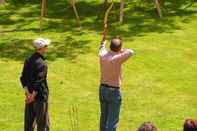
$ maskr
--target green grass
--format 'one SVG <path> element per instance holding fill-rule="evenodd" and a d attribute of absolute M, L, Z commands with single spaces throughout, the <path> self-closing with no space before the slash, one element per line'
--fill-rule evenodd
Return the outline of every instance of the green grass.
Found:
<path fill-rule="evenodd" d="M 122 90 L 123 101 L 120 118 L 119 131 L 135 131 L 140 124 L 145 121 L 152 121 L 162 131 L 181 131 L 184 119 L 188 117 L 197 117 L 197 93 L 196 88 L 197 82 L 196 78 L 197 74 L 197 32 L 196 28 L 197 22 L 197 5 L 195 4 L 188 8 L 184 9 L 184 5 L 179 4 L 172 6 L 174 3 L 169 0 L 166 11 L 163 19 L 158 19 L 151 4 L 138 5 L 134 0 L 129 2 L 125 12 L 125 21 L 123 25 L 119 25 L 115 17 L 119 11 L 117 11 L 110 15 L 109 37 L 117 34 L 123 37 L 125 47 L 134 49 L 135 55 L 124 66 L 123 76 L 124 75 Z M 44 26 L 41 36 L 52 39 L 52 43 L 47 54 L 49 69 L 48 79 L 50 91 L 49 108 L 52 131 L 70 131 L 72 123 L 68 114 L 74 105 L 78 107 L 79 127 L 81 131 L 95 131 L 99 129 L 99 104 L 98 97 L 99 75 L 99 66 L 97 54 L 102 30 L 103 30 L 102 19 L 97 20 L 96 13 L 100 2 L 96 0 L 92 2 L 88 2 L 88 0 L 78 0 L 78 6 L 80 11 L 82 27 L 81 31 L 77 30 L 73 13 L 67 2 L 60 0 L 57 2 L 50 0 L 47 6 L 48 10 L 47 15 L 44 20 Z M 21 0 L 21 3 L 12 0 L 13 4 L 0 5 L 0 70 L 1 74 L 0 85 L 0 131 L 23 131 L 24 93 L 19 81 L 20 74 L 23 64 L 24 59 L 32 53 L 31 41 L 35 38 L 39 37 L 39 7 L 38 2 Z M 118 3 L 116 2 L 116 9 L 118 9 Z"/>

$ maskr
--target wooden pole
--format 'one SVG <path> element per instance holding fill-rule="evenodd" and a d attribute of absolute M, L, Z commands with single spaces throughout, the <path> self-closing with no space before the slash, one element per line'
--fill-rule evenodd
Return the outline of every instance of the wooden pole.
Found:
<path fill-rule="evenodd" d="M 0 0 L 0 4 L 4 4 L 5 2 L 5 0 Z"/>
<path fill-rule="evenodd" d="M 80 17 L 75 4 L 76 3 L 75 0 L 70 0 L 70 4 L 72 5 L 73 10 L 75 14 L 76 20 L 77 25 L 80 27 L 81 27 L 80 18 Z"/>
<path fill-rule="evenodd" d="M 120 15 L 119 22 L 122 23 L 123 23 L 124 11 L 124 6 L 125 2 L 126 1 L 122 0 L 120 2 Z"/>
<path fill-rule="evenodd" d="M 43 17 L 45 16 L 46 6 L 46 0 L 41 0 L 41 8 L 40 21 L 40 34 L 42 31 Z"/>
<path fill-rule="evenodd" d="M 46 6 L 46 0 L 40 0 L 42 1 L 41 4 L 41 16 L 44 17 L 45 16 Z"/>
<path fill-rule="evenodd" d="M 47 9 L 47 0 L 44 0 L 44 17 L 46 15 Z"/>
<path fill-rule="evenodd" d="M 154 0 L 155 5 L 157 10 L 157 12 L 160 18 L 162 18 L 162 12 L 160 6 L 160 0 Z"/>

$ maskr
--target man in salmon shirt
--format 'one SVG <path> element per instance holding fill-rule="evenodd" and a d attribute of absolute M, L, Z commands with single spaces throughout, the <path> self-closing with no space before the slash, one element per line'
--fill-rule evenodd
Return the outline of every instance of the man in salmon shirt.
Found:
<path fill-rule="evenodd" d="M 129 49 L 123 49 L 122 46 L 123 45 L 122 41 L 120 37 L 113 37 L 110 42 L 110 51 L 107 51 L 106 46 L 105 48 L 106 43 L 105 36 L 104 34 L 100 47 L 99 52 L 101 73 L 100 86 L 99 96 L 100 102 L 101 115 L 100 118 L 100 131 L 116 131 L 117 125 L 118 127 L 120 109 L 121 103 L 121 94 L 120 90 L 121 86 L 121 78 L 122 80 L 121 73 L 121 68 L 122 64 L 128 60 L 133 54 L 133 50 Z"/>

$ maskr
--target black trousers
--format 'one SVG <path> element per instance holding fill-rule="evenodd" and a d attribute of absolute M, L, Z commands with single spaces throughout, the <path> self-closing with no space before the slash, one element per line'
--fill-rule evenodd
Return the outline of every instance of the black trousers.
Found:
<path fill-rule="evenodd" d="M 49 103 L 45 102 L 36 101 L 30 104 L 26 104 L 25 107 L 25 116 L 24 127 L 24 131 L 34 131 L 35 126 L 37 125 L 37 131 L 49 131 L 49 121 L 48 108 L 48 104 Z"/>

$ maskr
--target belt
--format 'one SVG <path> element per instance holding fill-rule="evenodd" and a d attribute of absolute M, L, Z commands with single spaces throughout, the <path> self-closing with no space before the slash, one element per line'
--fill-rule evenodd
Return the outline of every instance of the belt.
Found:
<path fill-rule="evenodd" d="M 111 86 L 107 84 L 101 84 L 101 86 L 103 86 L 107 88 L 114 89 L 120 89 L 120 87 L 112 86 Z"/>

